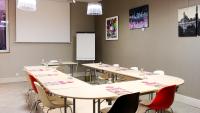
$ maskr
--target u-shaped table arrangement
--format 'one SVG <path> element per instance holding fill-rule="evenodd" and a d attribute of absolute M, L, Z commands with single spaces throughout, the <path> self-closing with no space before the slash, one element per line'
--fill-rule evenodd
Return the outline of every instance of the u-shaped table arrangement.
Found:
<path fill-rule="evenodd" d="M 166 75 L 156 75 L 152 73 L 148 72 L 143 72 L 137 71 L 122 67 L 115 67 L 111 65 L 105 64 L 94 63 L 91 63 L 82 65 L 88 68 L 95 70 L 101 70 L 106 71 L 108 72 L 136 78 L 138 80 L 118 82 L 109 84 L 92 85 L 88 83 L 71 76 L 71 74 L 66 74 L 59 71 L 54 68 L 45 66 L 26 66 L 24 67 L 26 72 L 30 75 L 34 76 L 39 83 L 50 92 L 56 95 L 63 97 L 66 105 L 66 101 L 68 97 L 73 99 L 73 113 L 75 113 L 76 104 L 76 99 L 92 99 L 93 101 L 93 113 L 95 113 L 95 110 L 96 100 L 98 104 L 98 111 L 96 112 L 100 113 L 100 99 L 106 99 L 119 97 L 121 95 L 132 93 L 141 92 L 139 93 L 144 94 L 154 92 L 162 88 L 163 87 L 171 85 L 176 85 L 178 86 L 184 83 L 184 80 L 180 78 L 172 76 Z M 67 112 L 66 107 L 65 105 L 64 111 Z"/>

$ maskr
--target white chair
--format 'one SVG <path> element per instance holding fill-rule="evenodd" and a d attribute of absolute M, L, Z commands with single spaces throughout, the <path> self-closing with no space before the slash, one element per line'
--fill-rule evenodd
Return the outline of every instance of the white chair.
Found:
<path fill-rule="evenodd" d="M 165 72 L 162 70 L 156 70 L 152 73 L 154 74 L 159 75 L 165 75 Z"/>
<path fill-rule="evenodd" d="M 34 83 L 38 91 L 38 96 L 41 101 L 41 102 L 43 105 L 43 106 L 48 108 L 47 113 L 50 111 L 48 110 L 57 109 L 55 108 L 60 108 L 64 107 L 64 99 L 57 96 L 48 96 L 45 91 L 44 89 L 39 83 L 35 82 Z M 67 101 L 67 107 L 70 107 L 71 112 L 72 112 L 72 108 L 69 106 L 73 104 L 72 103 L 72 102 L 68 100 Z"/>
<path fill-rule="evenodd" d="M 109 78 L 109 72 L 105 72 L 101 73 L 98 77 L 98 79 L 103 80 L 108 80 Z"/>
<path fill-rule="evenodd" d="M 114 76 L 110 75 L 113 73 L 105 72 L 103 73 L 99 76 L 98 77 L 99 80 L 102 80 L 106 82 L 104 83 L 110 83 L 114 82 L 114 80 L 115 76 L 117 80 L 117 75 L 112 75 Z M 113 64 L 113 67 L 118 68 L 119 68 L 119 64 Z"/>

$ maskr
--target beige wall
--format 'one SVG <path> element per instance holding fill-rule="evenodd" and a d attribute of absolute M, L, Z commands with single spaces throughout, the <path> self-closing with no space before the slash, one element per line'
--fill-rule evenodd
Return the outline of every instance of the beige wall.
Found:
<path fill-rule="evenodd" d="M 167 74 L 183 78 L 185 80 L 185 84 L 180 87 L 179 92 L 184 95 L 200 99 L 200 93 L 199 89 L 200 83 L 200 51 L 200 37 L 180 38 L 178 37 L 177 26 L 177 9 L 186 7 L 200 3 L 200 0 L 181 0 L 103 0 L 103 11 L 104 15 L 100 16 L 95 19 L 95 23 L 97 36 L 97 54 L 101 56 L 97 58 L 109 64 L 118 63 L 123 66 L 137 66 L 140 68 L 144 68 L 145 70 L 152 71 L 156 69 L 160 69 L 165 70 Z M 149 27 L 144 32 L 139 29 L 135 30 L 128 30 L 128 23 L 129 9 L 139 6 L 143 5 L 148 3 L 150 8 Z M 105 41 L 105 17 L 111 17 L 114 16 L 119 16 L 119 41 Z"/>
<path fill-rule="evenodd" d="M 74 39 L 75 37 L 75 33 L 78 32 L 83 31 L 81 32 L 88 31 L 94 31 L 94 17 L 86 15 L 86 4 L 84 3 L 75 3 L 77 4 L 71 6 L 71 37 L 72 43 L 70 44 L 60 44 L 40 43 L 16 43 L 15 40 L 16 35 L 15 22 L 15 1 L 17 0 L 9 0 L 9 25 L 10 29 L 9 33 L 10 37 L 10 53 L 0 53 L 0 79 L 10 77 L 16 77 L 15 74 L 19 72 L 20 76 L 24 76 L 23 67 L 23 66 L 28 65 L 39 65 L 42 59 L 48 60 L 55 59 L 70 60 L 74 60 L 74 55 L 75 51 L 74 47 L 75 43 Z"/>

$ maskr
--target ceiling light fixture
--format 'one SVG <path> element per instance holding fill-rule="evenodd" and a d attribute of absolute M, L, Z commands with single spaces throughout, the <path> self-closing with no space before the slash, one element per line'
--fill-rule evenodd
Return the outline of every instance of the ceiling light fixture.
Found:
<path fill-rule="evenodd" d="M 88 3 L 87 10 L 87 15 L 102 15 L 102 4 L 97 2 L 98 3 Z"/>
<path fill-rule="evenodd" d="M 18 0 L 17 4 L 17 8 L 25 11 L 36 11 L 36 0 Z"/>

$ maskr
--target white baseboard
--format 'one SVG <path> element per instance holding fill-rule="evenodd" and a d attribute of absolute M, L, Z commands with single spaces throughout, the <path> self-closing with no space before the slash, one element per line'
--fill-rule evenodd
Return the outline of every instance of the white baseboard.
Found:
<path fill-rule="evenodd" d="M 175 100 L 175 101 L 184 103 L 197 108 L 200 108 L 200 100 L 190 97 L 186 96 L 176 93 Z"/>
<path fill-rule="evenodd" d="M 19 77 L 12 77 L 0 78 L 0 83 L 8 83 L 17 82 L 21 82 L 26 81 L 26 78 L 21 76 L 17 76 Z"/>

